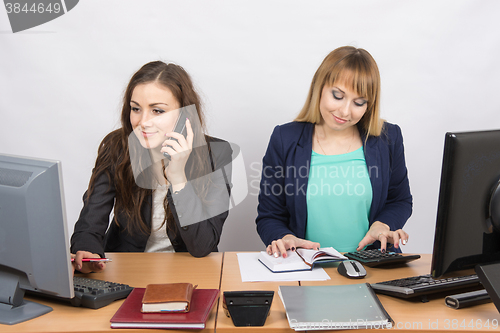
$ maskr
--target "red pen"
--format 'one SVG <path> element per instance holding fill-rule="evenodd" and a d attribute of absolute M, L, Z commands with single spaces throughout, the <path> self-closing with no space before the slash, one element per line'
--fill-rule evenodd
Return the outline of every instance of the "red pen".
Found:
<path fill-rule="evenodd" d="M 111 260 L 112 259 L 104 258 L 82 258 L 82 262 L 110 262 Z M 71 258 L 71 260 L 73 263 L 75 259 L 73 258 Z"/>

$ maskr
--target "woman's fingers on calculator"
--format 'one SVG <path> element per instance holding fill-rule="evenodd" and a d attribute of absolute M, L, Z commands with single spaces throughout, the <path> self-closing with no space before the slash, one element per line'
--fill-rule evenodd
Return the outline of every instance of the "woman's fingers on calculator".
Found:
<path fill-rule="evenodd" d="M 380 242 L 381 246 L 380 248 L 382 253 L 385 253 L 387 245 L 387 238 L 383 233 L 379 235 L 378 239 Z"/>
<path fill-rule="evenodd" d="M 397 230 L 389 233 L 389 234 L 386 240 L 390 243 L 394 244 L 394 247 L 397 248 L 400 246 L 400 243 L 404 245 L 406 245 L 406 244 L 408 240 L 408 234 L 404 231 L 401 228 Z"/>

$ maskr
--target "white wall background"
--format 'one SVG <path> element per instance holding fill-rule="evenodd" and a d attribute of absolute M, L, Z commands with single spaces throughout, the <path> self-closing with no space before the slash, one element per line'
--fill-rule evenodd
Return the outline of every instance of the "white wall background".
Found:
<path fill-rule="evenodd" d="M 446 131 L 462 131 L 500 128 L 500 56 L 500 1 L 375 1 L 371 0 L 339 1 L 248 1 L 82 0 L 73 10 L 55 20 L 21 33 L 12 34 L 5 9 L 0 8 L 0 114 L 3 125 L 0 134 L 0 153 L 62 160 L 69 229 L 71 233 L 82 205 L 81 197 L 87 186 L 99 143 L 106 134 L 119 126 L 120 103 L 123 91 L 131 75 L 144 63 L 159 59 L 180 64 L 191 74 L 204 99 L 209 123 L 209 133 L 238 144 L 241 148 L 248 178 L 249 196 L 231 212 L 224 229 L 220 250 L 262 250 L 263 245 L 255 230 L 259 167 L 273 127 L 292 120 L 303 104 L 313 74 L 325 56 L 336 47 L 350 45 L 367 49 L 379 64 L 382 80 L 382 116 L 389 121 L 399 124 L 403 130 L 411 188 L 414 196 L 414 212 L 404 229 L 411 235 L 404 252 L 432 253 L 444 135 Z"/>

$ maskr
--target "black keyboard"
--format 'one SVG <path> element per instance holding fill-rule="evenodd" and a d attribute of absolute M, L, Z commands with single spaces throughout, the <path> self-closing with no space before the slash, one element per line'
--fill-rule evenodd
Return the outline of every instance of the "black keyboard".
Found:
<path fill-rule="evenodd" d="M 127 297 L 133 289 L 129 285 L 100 280 L 77 276 L 73 276 L 73 280 L 75 296 L 71 301 L 72 306 L 81 306 L 94 309 L 97 309 L 107 305 L 116 300 L 122 299 Z"/>
<path fill-rule="evenodd" d="M 471 287 L 481 286 L 480 280 L 476 274 L 451 278 L 435 279 L 428 275 L 415 276 L 401 279 L 393 280 L 371 284 L 376 293 L 384 294 L 401 298 L 409 298 L 419 296 L 432 294 L 450 290 Z"/>
<path fill-rule="evenodd" d="M 355 260 L 360 262 L 364 265 L 370 267 L 374 267 L 383 265 L 404 263 L 410 261 L 420 258 L 420 255 L 403 255 L 399 253 L 391 252 L 382 253 L 379 249 L 371 249 L 373 250 L 368 250 L 352 252 L 345 253 L 344 255 L 350 259 Z"/>

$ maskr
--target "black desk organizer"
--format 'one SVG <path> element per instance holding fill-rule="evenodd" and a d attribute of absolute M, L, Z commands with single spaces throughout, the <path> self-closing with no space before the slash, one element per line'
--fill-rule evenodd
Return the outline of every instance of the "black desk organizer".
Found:
<path fill-rule="evenodd" d="M 223 307 L 227 316 L 231 318 L 235 326 L 263 326 L 270 312 L 270 308 L 274 294 L 274 291 L 225 291 L 224 293 Z"/>

